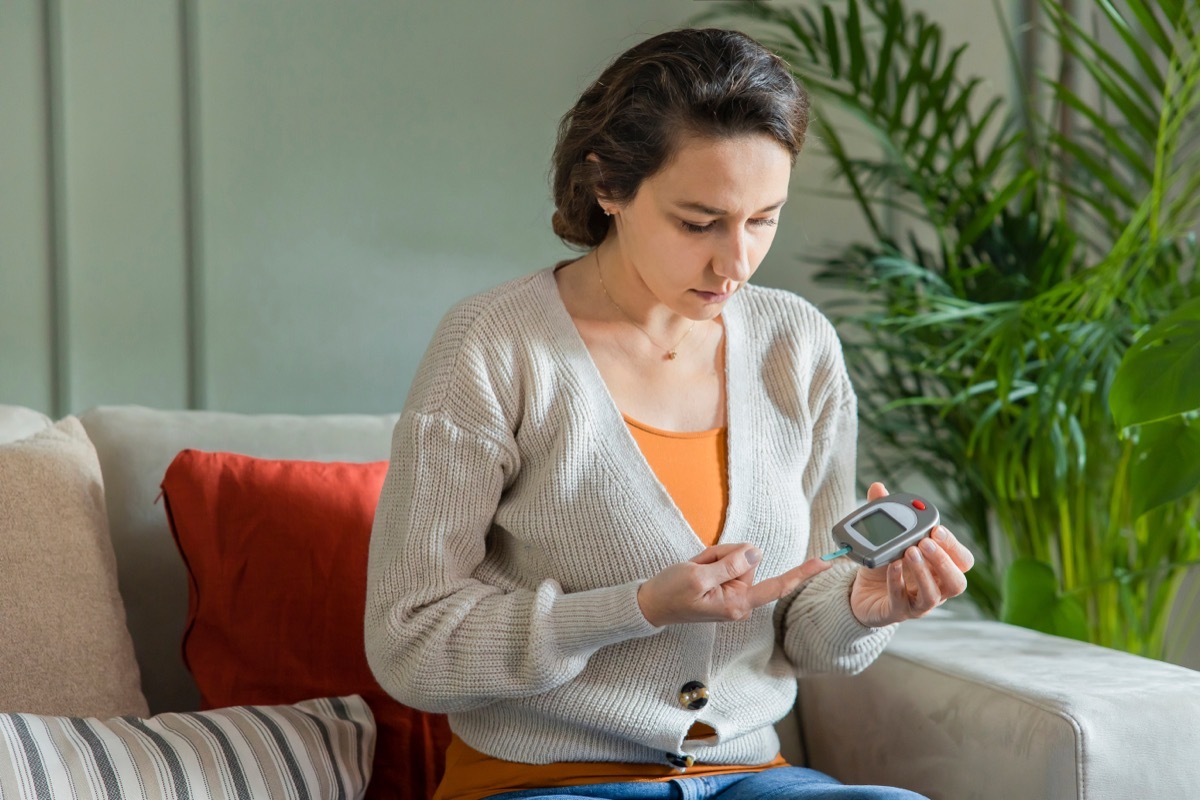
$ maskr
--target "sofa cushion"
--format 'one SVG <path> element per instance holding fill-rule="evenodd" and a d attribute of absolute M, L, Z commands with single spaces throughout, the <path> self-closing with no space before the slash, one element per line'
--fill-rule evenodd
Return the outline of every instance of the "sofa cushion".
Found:
<path fill-rule="evenodd" d="M 45 415 L 32 409 L 20 406 L 0 405 L 0 444 L 6 443 L 25 438 L 53 424 L 52 420 Z"/>
<path fill-rule="evenodd" d="M 292 706 L 228 708 L 204 712 L 162 714 L 146 720 L 132 717 L 110 719 L 0 714 L 0 797 L 148 800 L 171 797 L 190 797 L 218 800 L 253 797 L 360 798 L 370 775 L 375 730 L 370 712 L 359 696 L 308 700 Z"/>
<path fill-rule="evenodd" d="M 362 694 L 373 711 L 379 727 L 376 767 L 368 798 L 427 798 L 440 778 L 449 732 L 445 718 L 406 708 L 388 696 L 377 684 L 366 662 L 363 639 L 368 545 L 374 512 L 388 462 L 357 463 L 262 459 L 233 454 L 185 450 L 170 464 L 162 483 L 168 515 L 190 575 L 189 611 L 183 651 L 206 708 L 251 703 L 289 703 L 307 697 L 352 693 Z"/>
<path fill-rule="evenodd" d="M 173 411 L 125 405 L 93 407 L 79 416 L 97 451 L 104 476 L 111 537 L 119 566 L 119 583 L 138 660 L 142 668 L 142 688 L 152 712 L 195 710 L 200 705 L 196 688 L 182 661 L 179 645 L 187 615 L 187 574 L 168 527 L 161 503 L 155 504 L 165 470 L 177 453 L 187 448 L 236 452 L 269 458 L 369 461 L 388 458 L 394 415 L 330 414 L 325 415 L 249 414 L 209 411 Z"/>
<path fill-rule="evenodd" d="M 97 456 L 77 418 L 69 417 L 26 438 L 0 446 L 0 675 L 0 711 L 99 716 L 147 713 L 147 706 L 140 689 L 138 669 L 117 584 L 116 566 L 108 531 L 103 483 Z"/>
<path fill-rule="evenodd" d="M 937 614 L 901 624 L 886 652 L 860 675 L 810 675 L 800 682 L 802 716 L 812 767 L 851 783 L 890 783 L 938 798 L 1070 798 L 1077 800 L 1116 800 L 1120 798 L 1200 798 L 1200 673 L 1135 655 L 992 621 L 958 619 Z"/>

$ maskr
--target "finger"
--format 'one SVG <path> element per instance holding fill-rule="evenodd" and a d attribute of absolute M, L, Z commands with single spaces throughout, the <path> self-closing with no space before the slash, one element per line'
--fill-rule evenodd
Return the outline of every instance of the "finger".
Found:
<path fill-rule="evenodd" d="M 711 589 L 733 580 L 752 574 L 755 567 L 761 559 L 761 550 L 749 544 L 741 544 L 722 554 L 717 560 L 699 565 L 702 588 Z"/>
<path fill-rule="evenodd" d="M 958 569 L 964 573 L 970 570 L 975 562 L 975 558 L 969 549 L 959 541 L 946 527 L 938 525 L 932 533 L 932 538 L 949 556 Z"/>
<path fill-rule="evenodd" d="M 931 539 L 927 539 L 921 541 L 919 545 L 932 574 L 938 585 L 942 600 L 961 595 L 967 589 L 967 579 L 963 573 L 946 550 L 939 546 Z"/>
<path fill-rule="evenodd" d="M 750 569 L 730 580 L 736 580 L 744 583 L 748 585 L 753 585 L 758 564 L 750 566 Z"/>
<path fill-rule="evenodd" d="M 691 560 L 694 563 L 702 564 L 713 563 L 725 556 L 751 546 L 745 543 L 726 543 L 717 545 L 709 546 Z"/>
<path fill-rule="evenodd" d="M 832 562 L 823 561 L 819 558 L 813 558 L 777 576 L 765 579 L 752 586 L 747 596 L 753 607 L 758 607 L 785 597 L 810 579 L 832 567 Z"/>
<path fill-rule="evenodd" d="M 908 606 L 912 606 L 916 599 L 918 589 L 913 566 L 903 553 L 901 557 L 903 583 L 904 587 L 904 595 Z"/>
<path fill-rule="evenodd" d="M 899 559 L 888 565 L 887 582 L 890 607 L 892 611 L 893 621 L 900 621 L 899 613 L 901 609 L 907 610 L 911 604 L 905 582 L 904 572 L 905 572 L 903 559 Z"/>
<path fill-rule="evenodd" d="M 941 600 L 941 591 L 931 569 L 922 552 L 923 548 L 919 546 L 913 546 L 906 551 L 905 558 L 909 563 L 912 585 L 916 588 L 912 601 L 912 608 L 919 614 L 925 614 L 937 606 Z"/>
<path fill-rule="evenodd" d="M 886 488 L 882 482 L 873 482 L 868 489 L 867 496 L 868 501 L 871 501 L 879 499 L 888 495 Z"/>

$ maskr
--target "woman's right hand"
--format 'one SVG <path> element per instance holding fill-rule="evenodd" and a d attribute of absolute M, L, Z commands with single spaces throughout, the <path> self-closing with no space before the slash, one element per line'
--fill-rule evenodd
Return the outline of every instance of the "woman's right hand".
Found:
<path fill-rule="evenodd" d="M 707 548 L 692 560 L 671 565 L 642 584 L 637 595 L 639 605 L 647 621 L 658 627 L 680 623 L 744 620 L 756 608 L 779 599 L 794 591 L 803 583 L 830 567 L 832 563 L 813 558 L 786 572 L 755 584 L 753 580 L 756 567 L 761 559 L 761 551 L 750 544 L 720 544 Z"/>

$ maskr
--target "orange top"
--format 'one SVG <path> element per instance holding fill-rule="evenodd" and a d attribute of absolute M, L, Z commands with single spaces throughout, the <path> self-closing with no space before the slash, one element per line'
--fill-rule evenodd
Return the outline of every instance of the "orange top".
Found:
<path fill-rule="evenodd" d="M 628 781 L 666 781 L 674 778 L 756 771 L 788 764 L 780 754 L 770 763 L 755 766 L 696 763 L 683 773 L 666 764 L 636 764 L 612 762 L 563 762 L 539 765 L 510 762 L 494 758 L 473 749 L 454 735 L 447 751 L 445 774 L 433 800 L 481 800 L 492 795 L 526 789 Z M 627 427 L 649 464 L 705 547 L 715 544 L 721 533 L 728 499 L 726 433 L 724 428 L 695 432 L 674 432 L 657 429 L 625 416 Z M 716 732 L 704 723 L 697 723 L 689 730 L 689 738 L 701 738 Z"/>
<path fill-rule="evenodd" d="M 728 497 L 726 428 L 694 432 L 673 432 L 652 427 L 624 415 L 628 429 L 651 467 L 697 536 L 706 547 L 715 544 L 719 538 L 723 524 Z"/>

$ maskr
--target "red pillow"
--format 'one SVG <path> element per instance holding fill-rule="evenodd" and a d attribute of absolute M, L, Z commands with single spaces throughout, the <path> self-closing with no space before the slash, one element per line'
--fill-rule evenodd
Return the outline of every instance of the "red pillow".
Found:
<path fill-rule="evenodd" d="M 199 688 L 204 709 L 238 705 L 291 704 L 308 698 L 361 694 L 377 719 L 378 734 L 373 773 L 366 798 L 430 799 L 441 777 L 450 733 L 444 716 L 428 714 L 400 705 L 381 689 L 367 666 L 363 638 L 368 542 L 387 463 L 329 463 L 261 459 L 235 454 L 184 450 L 170 464 L 162 483 L 168 520 L 189 572 L 189 615 L 183 641 L 184 659 Z"/>

